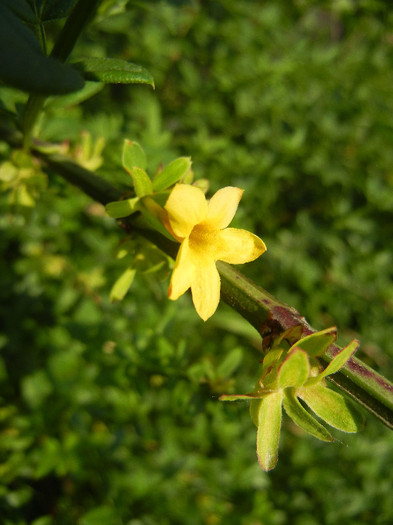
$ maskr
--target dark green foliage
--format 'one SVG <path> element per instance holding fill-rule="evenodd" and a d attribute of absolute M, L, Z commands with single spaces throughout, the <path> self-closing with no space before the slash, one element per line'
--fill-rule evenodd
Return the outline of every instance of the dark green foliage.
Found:
<path fill-rule="evenodd" d="M 45 56 L 33 31 L 20 20 L 13 10 L 4 5 L 0 5 L 0 80 L 12 86 L 29 92 L 50 95 L 62 94 L 78 90 L 83 87 L 83 80 L 80 74 L 68 65 L 63 64 L 52 58 Z"/>
<path fill-rule="evenodd" d="M 221 393 L 249 392 L 257 380 L 260 340 L 225 304 L 206 325 L 197 317 L 187 296 L 172 304 L 166 297 L 167 280 L 159 283 L 154 275 L 137 275 L 124 302 L 110 304 L 109 289 L 125 268 L 115 256 L 122 233 L 97 205 L 49 171 L 48 188 L 31 211 L 7 205 L 7 195 L 0 196 L 0 312 L 2 323 L 0 339 L 0 516 L 4 525 L 126 525 L 219 524 L 241 525 L 384 524 L 392 522 L 392 433 L 367 415 L 365 431 L 353 436 L 334 435 L 340 440 L 328 445 L 306 437 L 285 418 L 277 468 L 267 475 L 258 468 L 255 451 L 255 431 L 245 403 L 219 403 Z M 233 0 L 208 2 L 147 2 L 122 12 L 110 1 L 78 45 L 73 56 L 113 56 L 146 66 L 155 79 L 156 92 L 145 86 L 108 86 L 78 107 L 69 97 L 48 102 L 47 112 L 40 123 L 40 138 L 54 142 L 71 139 L 71 152 L 76 152 L 82 129 L 107 140 L 100 174 L 115 184 L 130 188 L 129 177 L 120 164 L 123 138 L 139 141 L 147 153 L 149 174 L 179 155 L 191 156 L 196 177 L 207 177 L 213 190 L 224 185 L 239 185 L 246 190 L 233 225 L 252 230 L 264 239 L 269 251 L 244 271 L 279 298 L 297 307 L 317 329 L 337 324 L 342 344 L 357 336 L 362 341 L 358 356 L 392 378 L 393 254 L 393 134 L 392 121 L 393 21 L 389 2 L 306 2 Z M 6 112 L 24 100 L 1 88 Z M 10 151 L 1 143 L 0 156 L 7 159 Z"/>

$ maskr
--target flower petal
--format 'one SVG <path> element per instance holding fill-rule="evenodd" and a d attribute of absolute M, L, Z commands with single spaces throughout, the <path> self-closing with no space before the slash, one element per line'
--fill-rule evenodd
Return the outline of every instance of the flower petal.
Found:
<path fill-rule="evenodd" d="M 209 225 L 210 228 L 215 229 L 222 229 L 227 227 L 232 220 L 237 210 L 239 202 L 242 196 L 244 190 L 240 189 L 240 188 L 228 186 L 219 190 L 213 195 L 208 204 L 208 211 L 206 221 L 203 222 Z"/>
<path fill-rule="evenodd" d="M 172 273 L 171 280 L 168 291 L 168 298 L 175 301 L 189 289 L 193 281 L 194 273 L 194 256 L 189 247 L 188 239 L 185 239 L 181 245 L 176 258 L 174 269 Z"/>
<path fill-rule="evenodd" d="M 168 213 L 168 218 L 172 229 L 176 236 L 180 238 L 185 238 L 190 234 L 193 227 L 204 220 L 207 214 L 207 204 L 205 196 L 201 189 L 187 184 L 176 184 L 174 188 L 170 194 L 164 207 Z"/>
<path fill-rule="evenodd" d="M 224 230 L 217 232 L 214 247 L 214 259 L 233 264 L 241 264 L 255 260 L 266 251 L 266 247 L 263 241 L 255 235 L 245 230 L 231 228 L 227 228 Z"/>
<path fill-rule="evenodd" d="M 195 262 L 195 271 L 193 281 L 191 286 L 193 302 L 198 315 L 205 321 L 214 314 L 219 303 L 220 297 L 220 277 L 213 259 L 209 257 L 200 257 Z"/>

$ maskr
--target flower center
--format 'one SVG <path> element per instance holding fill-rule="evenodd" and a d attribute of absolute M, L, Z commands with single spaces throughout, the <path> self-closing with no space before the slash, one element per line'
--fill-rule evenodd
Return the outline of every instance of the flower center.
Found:
<path fill-rule="evenodd" d="M 214 245 L 216 233 L 213 229 L 213 231 L 202 224 L 197 224 L 192 230 L 189 237 L 190 247 L 195 250 L 199 251 L 203 251 L 204 254 L 209 254 L 214 249 Z"/>

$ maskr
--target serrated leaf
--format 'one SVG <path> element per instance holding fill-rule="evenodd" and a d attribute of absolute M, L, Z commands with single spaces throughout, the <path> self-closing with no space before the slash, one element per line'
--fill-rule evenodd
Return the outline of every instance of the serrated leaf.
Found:
<path fill-rule="evenodd" d="M 149 195 L 153 193 L 153 188 L 152 183 L 146 171 L 138 167 L 134 166 L 132 170 L 131 175 L 133 180 L 135 192 L 138 197 L 141 198 L 145 196 Z"/>
<path fill-rule="evenodd" d="M 270 394 L 263 399 L 259 407 L 258 419 L 257 442 L 257 451 L 258 461 L 263 470 L 268 471 L 274 468 L 277 462 L 278 456 L 279 439 L 280 435 L 282 415 L 282 401 L 283 395 L 281 391 Z"/>
<path fill-rule="evenodd" d="M 187 157 L 181 157 L 176 159 L 169 164 L 155 177 L 153 181 L 153 185 L 154 191 L 159 192 L 164 190 L 168 188 L 177 182 L 183 177 L 191 170 L 191 158 Z"/>
<path fill-rule="evenodd" d="M 154 80 L 150 72 L 146 69 L 143 66 L 120 59 L 92 57 L 78 60 L 73 63 L 74 67 L 78 69 L 83 75 L 86 80 L 96 81 L 113 84 L 146 84 L 151 85 L 154 89 Z"/>
<path fill-rule="evenodd" d="M 134 167 L 140 168 L 144 170 L 146 169 L 147 163 L 146 155 L 142 147 L 137 142 L 126 139 L 123 144 L 122 159 L 122 164 L 125 170 L 131 175 Z"/>
<path fill-rule="evenodd" d="M 306 351 L 310 357 L 315 357 L 323 354 L 328 347 L 336 340 L 337 336 L 337 331 L 336 327 L 331 327 L 326 329 L 312 334 L 301 339 L 295 343 L 296 347 L 300 348 Z"/>
<path fill-rule="evenodd" d="M 298 396 L 303 399 L 313 412 L 326 422 L 331 426 L 347 433 L 355 433 L 362 427 L 362 420 L 358 413 L 353 409 L 342 395 L 322 385 L 316 385 L 309 387 L 305 387 L 298 392 Z"/>
<path fill-rule="evenodd" d="M 105 210 L 108 215 L 112 218 L 117 219 L 121 218 L 126 217 L 137 211 L 137 207 L 139 200 L 138 196 L 134 198 L 126 199 L 121 201 L 117 201 L 109 203 L 105 206 Z"/>
<path fill-rule="evenodd" d="M 326 428 L 322 425 L 301 405 L 292 389 L 287 389 L 284 393 L 283 406 L 288 416 L 300 427 L 306 432 L 323 441 L 335 441 Z"/>
<path fill-rule="evenodd" d="M 119 301 L 122 300 L 128 291 L 134 279 L 136 272 L 135 268 L 129 267 L 124 271 L 114 284 L 110 292 L 110 298 L 111 302 Z"/>
<path fill-rule="evenodd" d="M 44 55 L 34 34 L 13 12 L 0 5 L 0 80 L 6 84 L 18 89 L 33 93 L 45 95 L 57 95 L 79 90 L 83 87 L 84 81 L 80 74 L 70 66 Z"/>
<path fill-rule="evenodd" d="M 310 365 L 308 355 L 305 351 L 299 348 L 295 347 L 290 352 L 279 368 L 278 371 L 278 387 L 284 389 L 290 387 L 301 387 L 309 377 L 310 373 Z"/>
<path fill-rule="evenodd" d="M 327 376 L 335 373 L 342 368 L 345 364 L 357 350 L 360 344 L 358 340 L 353 340 L 336 355 L 325 369 L 319 374 L 315 378 L 311 378 L 308 384 L 315 384 L 319 382 L 323 378 Z"/>

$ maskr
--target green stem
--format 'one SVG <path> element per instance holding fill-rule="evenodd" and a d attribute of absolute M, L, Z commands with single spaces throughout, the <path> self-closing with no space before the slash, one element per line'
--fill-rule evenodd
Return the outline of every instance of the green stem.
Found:
<path fill-rule="evenodd" d="M 67 60 L 80 34 L 95 13 L 101 0 L 79 0 L 74 7 L 61 31 L 51 52 L 50 56 L 62 62 Z M 46 97 L 39 95 L 31 95 L 28 100 L 26 106 L 22 125 L 24 136 L 23 147 L 26 149 L 30 147 L 32 138 L 33 129 L 38 117 L 42 110 L 46 99 Z"/>
<path fill-rule="evenodd" d="M 315 332 L 301 315 L 293 308 L 280 301 L 248 279 L 238 271 L 226 263 L 218 262 L 217 266 L 221 276 L 221 298 L 252 324 L 261 333 L 264 350 L 269 347 L 274 337 L 291 327 L 301 325 L 303 336 Z M 390 382 L 356 358 L 352 358 L 341 370 L 328 378 L 336 385 L 383 422 L 387 427 L 393 428 L 393 386 Z M 59 174 L 69 182 L 78 187 L 88 195 L 103 204 L 120 199 L 122 192 L 90 171 L 85 169 L 63 156 L 44 153 L 42 148 L 33 148 L 33 153 L 43 161 L 55 173 Z M 126 230 L 132 230 L 146 237 L 171 257 L 176 257 L 178 244 L 170 241 L 157 232 L 140 229 L 136 223 L 126 218 L 121 223 Z M 0 126 L 0 138 L 14 146 L 21 137 L 17 134 L 10 132 Z M 337 345 L 331 345 L 322 359 L 328 363 L 340 349 Z"/>

